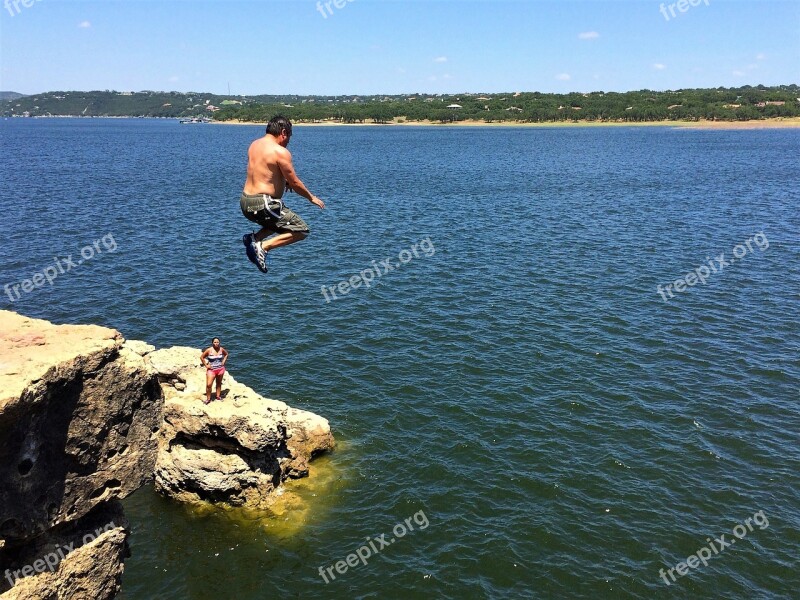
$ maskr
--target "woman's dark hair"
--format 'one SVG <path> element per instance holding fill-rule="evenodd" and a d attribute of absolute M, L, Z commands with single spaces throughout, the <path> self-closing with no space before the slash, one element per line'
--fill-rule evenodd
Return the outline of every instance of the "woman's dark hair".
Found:
<path fill-rule="evenodd" d="M 292 125 L 288 118 L 279 115 L 272 118 L 269 122 L 265 133 L 267 133 L 277 137 L 285 130 L 288 136 L 291 137 L 292 133 Z"/>
<path fill-rule="evenodd" d="M 220 338 L 216 337 L 215 337 L 213 338 L 212 339 L 212 345 L 214 342 L 214 340 L 216 340 L 220 341 L 221 344 Z"/>

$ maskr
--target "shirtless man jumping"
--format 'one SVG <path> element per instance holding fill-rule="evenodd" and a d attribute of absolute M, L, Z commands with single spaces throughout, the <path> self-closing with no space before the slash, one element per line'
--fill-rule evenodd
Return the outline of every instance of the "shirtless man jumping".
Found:
<path fill-rule="evenodd" d="M 276 116 L 269 121 L 265 136 L 253 142 L 249 147 L 247 177 L 240 203 L 241 211 L 247 219 L 262 226 L 257 233 L 243 235 L 243 242 L 249 259 L 263 272 L 267 272 L 266 253 L 273 249 L 288 245 L 304 239 L 311 233 L 308 226 L 298 215 L 284 205 L 282 198 L 287 188 L 306 198 L 321 209 L 325 208 L 324 202 L 309 192 L 294 170 L 291 153 L 287 149 L 292 133 L 292 124 L 286 117 Z"/>

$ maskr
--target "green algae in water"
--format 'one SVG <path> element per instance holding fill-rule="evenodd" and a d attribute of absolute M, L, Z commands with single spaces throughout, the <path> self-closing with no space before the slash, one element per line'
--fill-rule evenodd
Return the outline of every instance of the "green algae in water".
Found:
<path fill-rule="evenodd" d="M 343 486 L 342 474 L 336 467 L 335 462 L 330 454 L 324 454 L 314 459 L 311 464 L 308 477 L 284 482 L 275 492 L 274 502 L 267 509 L 257 510 L 220 503 L 181 504 L 188 518 L 219 518 L 232 524 L 244 528 L 261 530 L 265 533 L 279 537 L 293 536 L 306 525 L 316 520 L 324 519 L 337 495 L 335 490 Z M 341 443 L 336 449 L 341 452 Z"/>

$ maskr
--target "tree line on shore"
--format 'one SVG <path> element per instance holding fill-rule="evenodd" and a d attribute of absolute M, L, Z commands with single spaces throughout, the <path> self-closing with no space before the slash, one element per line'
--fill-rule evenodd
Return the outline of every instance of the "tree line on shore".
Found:
<path fill-rule="evenodd" d="M 215 115 L 215 119 L 263 122 L 278 112 L 297 122 L 315 122 L 334 121 L 352 123 L 405 121 L 456 122 L 460 121 L 507 122 L 611 121 L 632 122 L 699 119 L 740 121 L 800 116 L 800 90 L 797 85 L 783 88 L 752 88 L 687 90 L 660 92 L 646 90 L 626 93 L 604 92 L 561 94 L 527 93 L 482 95 L 476 94 L 421 98 L 413 96 L 356 102 L 308 102 L 288 105 L 284 103 L 256 104 L 225 107 Z"/>
<path fill-rule="evenodd" d="M 168 117 L 210 116 L 219 121 L 235 120 L 264 123 L 276 114 L 282 114 L 297 122 L 382 123 L 402 121 L 421 121 L 447 123 L 463 121 L 502 122 L 561 122 L 568 121 L 645 122 L 689 120 L 741 121 L 800 116 L 800 87 L 794 84 L 783 86 L 746 86 L 735 88 L 692 89 L 669 91 L 602 92 L 559 94 L 532 92 L 528 93 L 435 95 L 413 94 L 386 96 L 223 96 L 193 92 L 53 92 L 8 100 L 2 104 L 2 116 L 121 116 Z"/>

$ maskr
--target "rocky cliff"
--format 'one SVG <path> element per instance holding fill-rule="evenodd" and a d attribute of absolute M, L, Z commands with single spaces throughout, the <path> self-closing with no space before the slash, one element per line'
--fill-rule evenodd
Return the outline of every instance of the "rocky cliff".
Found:
<path fill-rule="evenodd" d="M 334 444 L 327 421 L 309 412 L 292 409 L 283 402 L 263 398 L 227 374 L 223 380 L 222 401 L 214 401 L 207 406 L 198 401 L 205 393 L 205 369 L 199 366 L 198 350 L 190 348 L 173 348 L 154 352 L 146 357 L 158 374 L 165 397 L 163 427 L 155 474 L 156 490 L 185 502 L 214 502 L 254 508 L 268 508 L 274 498 L 274 492 L 286 478 L 307 476 L 309 459 L 317 453 L 332 449 Z"/>
<path fill-rule="evenodd" d="M 143 342 L 126 342 L 118 331 L 95 326 L 57 325 L 0 310 L 0 343 L 4 349 L 0 363 L 0 598 L 111 598 L 119 591 L 127 547 L 127 522 L 118 501 L 154 479 L 159 491 L 179 501 L 222 503 L 259 509 L 268 507 L 284 480 L 309 474 L 308 463 L 315 454 L 332 449 L 334 443 L 327 420 L 263 397 L 226 375 L 222 401 L 203 406 L 205 380 L 197 349 L 175 348 L 157 351 Z"/>

